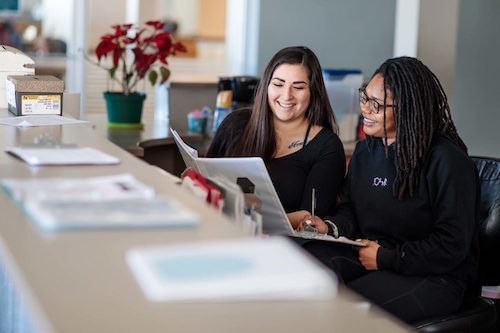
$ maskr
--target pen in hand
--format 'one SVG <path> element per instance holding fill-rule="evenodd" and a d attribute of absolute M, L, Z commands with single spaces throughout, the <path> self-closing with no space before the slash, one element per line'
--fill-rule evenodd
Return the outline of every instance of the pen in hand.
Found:
<path fill-rule="evenodd" d="M 318 232 L 318 230 L 317 230 L 312 223 L 315 219 L 316 198 L 315 192 L 315 188 L 312 188 L 311 201 L 311 208 L 312 222 L 311 220 L 307 220 L 305 221 L 303 226 L 303 230 L 308 231 L 314 232 Z"/>
<path fill-rule="evenodd" d="M 315 216 L 316 200 L 315 192 L 315 188 L 312 188 L 311 206 L 311 212 L 313 220 L 314 222 Z"/>

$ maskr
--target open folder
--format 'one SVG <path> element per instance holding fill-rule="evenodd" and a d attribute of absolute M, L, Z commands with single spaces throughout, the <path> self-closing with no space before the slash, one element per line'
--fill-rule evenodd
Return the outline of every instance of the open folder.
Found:
<path fill-rule="evenodd" d="M 255 194 L 262 202 L 261 212 L 263 217 L 263 232 L 270 234 L 288 235 L 296 237 L 311 239 L 316 239 L 349 244 L 359 246 L 365 246 L 360 242 L 351 240 L 344 237 L 335 238 L 331 236 L 320 234 L 315 232 L 297 231 L 292 228 L 263 161 L 260 157 L 242 157 L 220 158 L 199 158 L 196 150 L 186 144 L 174 129 L 170 129 L 181 154 L 187 167 L 194 169 L 207 177 L 213 177 L 222 176 L 236 183 L 237 178 L 244 177 L 248 178 L 255 186 Z"/>

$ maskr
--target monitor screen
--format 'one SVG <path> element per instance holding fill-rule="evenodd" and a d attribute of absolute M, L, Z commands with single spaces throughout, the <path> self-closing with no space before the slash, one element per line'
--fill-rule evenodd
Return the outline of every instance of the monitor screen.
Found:
<path fill-rule="evenodd" d="M 21 0 L 1 0 L 0 3 L 0 14 L 4 15 L 11 14 L 16 14 L 20 12 L 21 6 L 20 4 Z"/>

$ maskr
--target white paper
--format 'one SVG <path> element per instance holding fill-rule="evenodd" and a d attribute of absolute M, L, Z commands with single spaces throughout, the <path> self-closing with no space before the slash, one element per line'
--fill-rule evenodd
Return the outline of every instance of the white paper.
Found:
<path fill-rule="evenodd" d="M 199 215 L 184 207 L 175 199 L 163 196 L 157 197 L 153 188 L 142 183 L 129 174 L 121 174 L 113 176 L 78 178 L 72 178 L 0 179 L 0 184 L 24 210 L 30 217 L 33 223 L 45 231 L 55 231 L 71 229 L 105 228 L 170 227 L 192 227 L 199 224 Z"/>
<path fill-rule="evenodd" d="M 20 127 L 48 126 L 72 124 L 87 123 L 88 121 L 79 120 L 71 118 L 61 116 L 57 115 L 32 115 L 30 116 L 26 116 L 8 117 L 0 118 L 0 125 L 4 125 Z"/>
<path fill-rule="evenodd" d="M 500 286 L 482 286 L 481 295 L 483 297 L 485 297 L 495 299 L 500 299 Z"/>
<path fill-rule="evenodd" d="M 198 158 L 198 152 L 184 142 L 176 131 L 171 128 L 170 129 L 170 130 L 173 136 L 175 142 L 178 147 L 182 157 L 187 167 L 191 168 L 197 171 L 198 171 L 198 167 L 196 163 L 196 159 Z"/>
<path fill-rule="evenodd" d="M 143 198 L 100 201 L 64 200 L 29 200 L 23 203 L 23 207 L 34 223 L 46 231 L 55 231 L 81 229 L 120 228 L 126 228 L 177 227 L 193 227 L 199 224 L 199 216 L 184 208 L 176 200 L 160 197 L 148 199 Z"/>
<path fill-rule="evenodd" d="M 148 299 L 155 302 L 166 301 L 197 301 L 302 299 L 324 300 L 333 298 L 337 292 L 337 281 L 334 275 L 288 240 L 281 237 L 263 239 L 259 238 L 215 241 L 200 243 L 138 248 L 130 250 L 127 254 L 127 261 L 142 290 Z"/>
<path fill-rule="evenodd" d="M 235 183 L 230 181 L 223 177 L 214 177 L 209 179 L 217 185 L 217 186 L 223 190 L 224 195 L 224 199 L 223 212 L 228 216 L 233 219 L 237 222 L 243 221 L 245 204 L 243 192 L 242 192 L 240 187 Z"/>
<path fill-rule="evenodd" d="M 327 241 L 346 244 L 348 245 L 357 246 L 363 247 L 367 245 L 361 242 L 356 240 L 352 240 L 343 236 L 337 237 L 339 238 L 334 238 L 334 237 L 326 234 L 322 234 L 317 232 L 297 231 L 295 231 L 291 236 L 297 237 L 299 238 L 317 240 Z"/>
<path fill-rule="evenodd" d="M 56 148 L 42 148 L 20 147 L 7 147 L 5 151 L 20 158 L 29 164 L 34 166 L 49 165 L 102 165 L 117 164 L 121 161 L 117 158 L 94 148 L 86 147 Z"/>
<path fill-rule="evenodd" d="M 155 197 L 155 189 L 140 182 L 132 174 L 116 174 L 118 175 L 74 178 L 53 177 L 45 178 L 10 178 L 0 179 L 0 185 L 6 189 L 16 201 L 31 200 L 56 200 L 63 201 L 67 200 L 76 201 L 103 201 L 129 199 L 150 199 Z"/>

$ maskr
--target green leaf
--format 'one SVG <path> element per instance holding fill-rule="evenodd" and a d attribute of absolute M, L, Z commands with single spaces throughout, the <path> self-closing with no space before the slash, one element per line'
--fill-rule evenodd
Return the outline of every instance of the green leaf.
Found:
<path fill-rule="evenodd" d="M 152 85 L 154 86 L 155 85 L 158 78 L 158 73 L 155 71 L 150 71 L 148 75 L 149 80 L 151 84 Z"/>
<path fill-rule="evenodd" d="M 115 75 L 117 68 L 118 67 L 113 67 L 108 70 L 110 78 L 112 78 L 113 79 Z"/>
<path fill-rule="evenodd" d="M 160 84 L 161 84 L 165 83 L 168 79 L 171 73 L 169 69 L 163 66 L 161 67 L 160 68 L 161 79 Z"/>

